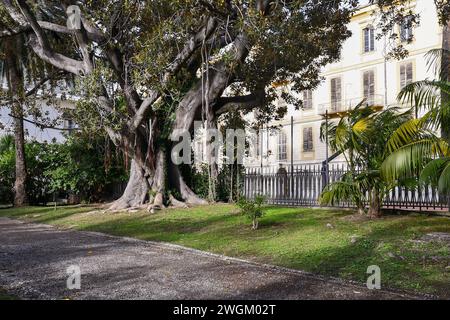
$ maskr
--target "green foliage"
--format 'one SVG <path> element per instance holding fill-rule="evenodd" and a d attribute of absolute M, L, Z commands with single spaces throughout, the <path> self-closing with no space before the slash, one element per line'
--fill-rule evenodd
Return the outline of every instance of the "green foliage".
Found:
<path fill-rule="evenodd" d="M 429 59 L 429 68 L 434 68 L 438 76 L 438 80 L 421 80 L 408 85 L 399 93 L 398 100 L 412 106 L 416 113 L 420 110 L 427 111 L 422 118 L 413 120 L 398 128 L 388 142 L 389 155 L 382 164 L 382 171 L 384 179 L 391 182 L 401 180 L 414 178 L 419 181 L 439 188 L 440 192 L 447 195 L 450 191 L 450 170 L 448 165 L 450 153 L 450 128 L 449 124 L 450 118 L 450 83 L 448 79 L 448 60 L 450 53 L 445 50 L 432 50 L 427 55 Z M 436 136 L 435 132 L 441 129 L 441 137 Z"/>
<path fill-rule="evenodd" d="M 53 199 L 53 194 L 56 193 L 62 196 L 69 194 L 75 195 L 85 202 L 98 201 L 109 194 L 112 184 L 126 180 L 127 174 L 123 166 L 120 154 L 106 143 L 104 137 L 92 138 L 80 135 L 71 135 L 64 144 L 51 143 L 27 142 L 25 146 L 28 175 L 27 191 L 31 204 L 44 204 Z M 0 178 L 1 184 L 0 203 L 11 203 L 15 172 L 15 152 L 12 138 L 3 138 L 0 143 Z"/>
<path fill-rule="evenodd" d="M 118 182 L 123 180 L 127 177 L 124 169 L 111 154 L 107 155 L 112 151 L 107 149 L 104 138 L 90 140 L 89 138 L 72 136 L 65 144 L 51 146 L 45 155 L 47 164 L 45 174 L 50 182 L 50 189 L 52 192 L 65 191 L 69 191 L 81 197 L 86 201 L 98 201 L 105 192 L 108 185 L 114 182 Z M 111 158 L 112 163 L 107 163 L 107 157 Z"/>
<path fill-rule="evenodd" d="M 13 136 L 7 135 L 0 138 L 0 204 L 9 204 L 13 202 L 13 196 L 14 173 L 15 154 L 14 145 L 14 140 Z"/>
<path fill-rule="evenodd" d="M 338 205 L 343 201 L 350 201 L 356 204 L 358 208 L 363 208 L 363 201 L 365 200 L 365 196 L 363 187 L 358 183 L 358 176 L 354 176 L 354 175 L 351 171 L 343 176 L 342 180 L 328 185 L 319 197 L 319 203 L 322 205 Z"/>
<path fill-rule="evenodd" d="M 396 108 L 391 108 L 378 112 L 369 107 L 365 107 L 361 104 L 340 118 L 337 124 L 332 123 L 329 127 L 328 136 L 332 149 L 345 157 L 350 171 L 339 182 L 335 182 L 326 187 L 318 200 L 323 204 L 332 205 L 342 201 L 350 201 L 356 204 L 361 212 L 364 208 L 364 203 L 369 201 L 372 215 L 378 210 L 377 203 L 381 207 L 384 195 L 397 184 L 405 181 L 391 181 L 385 180 L 381 170 L 384 163 L 389 160 L 391 150 L 408 142 L 411 137 L 419 136 L 433 141 L 437 139 L 432 132 L 426 132 L 417 127 L 418 121 L 412 118 L 412 111 L 401 112 Z M 322 138 L 324 135 L 322 125 Z"/>
<path fill-rule="evenodd" d="M 254 200 L 248 200 L 243 197 L 238 200 L 237 205 L 241 210 L 241 213 L 246 216 L 252 220 L 252 229 L 258 229 L 258 219 L 262 217 L 265 213 L 263 207 L 266 202 L 266 198 L 261 195 L 256 195 Z"/>
<path fill-rule="evenodd" d="M 438 187 L 442 193 L 450 194 L 450 157 L 444 157 L 436 159 L 429 162 L 423 169 L 420 176 L 420 180 L 425 183 L 428 184 L 428 183 L 435 187 Z"/>

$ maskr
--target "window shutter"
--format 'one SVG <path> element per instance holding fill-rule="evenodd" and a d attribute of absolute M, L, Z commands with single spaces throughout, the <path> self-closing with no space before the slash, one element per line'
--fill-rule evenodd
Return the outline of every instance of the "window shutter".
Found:
<path fill-rule="evenodd" d="M 366 97 L 368 105 L 373 103 L 373 101 L 375 93 L 375 85 L 374 72 L 372 71 L 367 71 L 363 73 L 363 93 L 365 99 Z"/>
<path fill-rule="evenodd" d="M 336 79 L 331 79 L 331 100 L 334 101 L 336 100 Z"/>
<path fill-rule="evenodd" d="M 286 134 L 282 131 L 280 131 L 278 137 L 278 159 L 281 160 L 286 160 L 287 158 L 287 148 L 286 144 L 287 142 L 287 138 Z"/>
<path fill-rule="evenodd" d="M 406 85 L 413 83 L 413 65 L 410 61 L 410 63 L 404 64 L 400 66 L 400 86 L 402 90 Z"/>
<path fill-rule="evenodd" d="M 413 67 L 412 63 L 408 63 L 406 67 L 406 85 L 407 85 L 413 82 Z"/>
<path fill-rule="evenodd" d="M 257 132 L 256 137 L 256 156 L 259 157 L 260 155 L 260 149 L 261 145 L 260 140 L 261 139 L 260 134 L 261 133 Z"/>
<path fill-rule="evenodd" d="M 303 131 L 303 149 L 306 153 L 307 152 L 313 151 L 313 140 L 312 127 L 308 127 L 310 128 L 304 128 Z"/>
<path fill-rule="evenodd" d="M 374 45 L 375 37 L 374 30 L 372 27 L 368 27 L 364 29 L 364 52 L 367 52 L 374 51 L 375 47 Z"/>
<path fill-rule="evenodd" d="M 337 101 L 341 102 L 341 80 L 340 78 L 336 78 L 336 95 Z"/>
<path fill-rule="evenodd" d="M 401 65 L 400 68 L 400 86 L 402 90 L 405 87 L 406 83 L 406 74 L 405 65 Z"/>
<path fill-rule="evenodd" d="M 374 29 L 372 28 L 370 28 L 370 51 L 374 51 L 375 49 L 375 38 Z"/>
<path fill-rule="evenodd" d="M 370 29 L 366 28 L 364 30 L 364 51 L 366 52 L 370 51 L 369 44 L 369 30 Z"/>
<path fill-rule="evenodd" d="M 303 150 L 306 151 L 307 151 L 308 147 L 307 140 L 306 134 L 307 136 L 307 132 L 306 127 L 303 131 Z"/>
<path fill-rule="evenodd" d="M 312 109 L 312 91 L 310 90 L 306 90 L 304 91 L 303 92 L 303 108 L 306 109 Z"/>
<path fill-rule="evenodd" d="M 331 109 L 335 111 L 341 108 L 341 78 L 334 78 L 332 79 L 331 80 Z"/>
<path fill-rule="evenodd" d="M 363 85 L 364 89 L 363 94 L 366 99 L 368 95 L 368 88 L 369 84 L 367 72 L 364 72 L 363 75 Z"/>

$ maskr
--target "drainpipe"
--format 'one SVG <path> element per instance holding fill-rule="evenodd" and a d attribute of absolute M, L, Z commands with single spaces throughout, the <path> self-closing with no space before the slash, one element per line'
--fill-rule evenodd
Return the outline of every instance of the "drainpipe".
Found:
<path fill-rule="evenodd" d="M 384 36 L 384 48 L 383 52 L 384 60 L 384 107 L 386 108 L 388 104 L 387 92 L 387 62 L 386 47 L 387 45 L 386 40 L 386 36 Z"/>
<path fill-rule="evenodd" d="M 325 120 L 326 126 L 325 124 L 326 130 L 325 134 L 326 144 L 326 156 L 325 163 L 323 163 L 323 170 L 325 175 L 324 187 L 323 185 L 324 189 L 329 183 L 329 160 L 330 162 L 329 155 L 329 144 L 328 131 L 329 125 L 328 108 L 325 113 Z"/>

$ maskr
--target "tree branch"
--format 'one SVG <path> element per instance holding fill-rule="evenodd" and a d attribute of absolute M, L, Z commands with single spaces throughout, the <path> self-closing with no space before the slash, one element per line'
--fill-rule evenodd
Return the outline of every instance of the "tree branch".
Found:
<path fill-rule="evenodd" d="M 51 48 L 48 40 L 43 30 L 32 13 L 25 0 L 17 0 L 22 15 L 17 17 L 17 10 L 10 10 L 8 11 L 11 16 L 16 22 L 25 27 L 30 26 L 34 32 L 30 37 L 30 44 L 34 52 L 43 60 L 53 65 L 57 68 L 76 74 L 85 74 L 87 73 L 83 62 L 76 60 L 54 52 Z M 10 5 L 10 0 L 3 0 L 4 5 L 6 1 Z"/>
<path fill-rule="evenodd" d="M 218 23 L 216 19 L 210 16 L 207 20 L 204 26 L 193 35 L 186 43 L 181 51 L 177 55 L 171 64 L 166 69 L 161 81 L 161 85 L 164 86 L 168 83 L 170 79 L 175 73 L 179 71 L 183 64 L 191 58 L 194 53 L 202 44 L 206 40 L 213 34 L 217 27 Z M 160 95 L 158 91 L 152 90 L 148 98 L 145 98 L 135 115 L 130 121 L 130 129 L 133 130 L 137 128 L 149 113 L 152 106 L 158 99 Z"/>
<path fill-rule="evenodd" d="M 264 104 L 265 98 L 265 90 L 261 90 L 244 96 L 224 97 L 219 98 L 215 106 L 216 111 L 215 112 L 216 116 L 226 113 L 239 110 L 244 110 L 248 111 Z"/>
<path fill-rule="evenodd" d="M 23 121 L 34 125 L 40 129 L 52 129 L 62 131 L 70 131 L 79 130 L 81 129 L 75 128 L 59 128 L 54 126 L 48 125 L 38 122 L 27 119 L 23 117 L 18 117 L 12 114 L 7 114 L 11 117 L 17 119 L 23 120 Z"/>
<path fill-rule="evenodd" d="M 46 50 L 50 50 L 50 45 L 46 36 L 36 19 L 32 13 L 25 0 L 16 0 L 19 6 L 21 12 L 30 26 L 33 30 L 36 36 L 36 38 L 40 46 Z"/>
<path fill-rule="evenodd" d="M 2 0 L 2 2 L 5 8 L 10 16 L 19 26 L 24 27 L 28 27 L 28 23 L 24 17 L 14 6 L 11 2 L 10 0 Z"/>
<path fill-rule="evenodd" d="M 57 75 L 61 76 L 65 74 L 65 71 L 56 71 L 47 76 L 43 78 L 34 85 L 34 87 L 25 92 L 24 96 L 25 98 L 29 97 L 34 94 L 48 81 L 54 79 L 54 80 L 60 78 L 58 77 L 54 77 Z M 8 105 L 12 103 L 10 99 L 9 101 L 4 101 L 0 102 L 0 106 L 3 106 Z"/>

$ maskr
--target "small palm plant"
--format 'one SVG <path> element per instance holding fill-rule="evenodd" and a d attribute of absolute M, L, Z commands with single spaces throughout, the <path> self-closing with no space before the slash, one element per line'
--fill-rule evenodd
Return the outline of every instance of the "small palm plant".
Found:
<path fill-rule="evenodd" d="M 266 202 L 265 197 L 261 195 L 257 195 L 254 200 L 250 200 L 242 198 L 238 201 L 237 206 L 241 209 L 241 213 L 246 216 L 252 220 L 252 230 L 258 229 L 259 224 L 259 220 L 264 214 L 263 206 Z"/>

